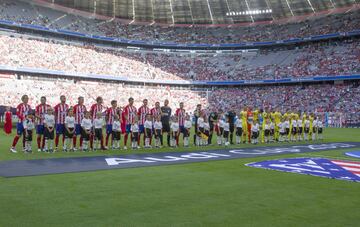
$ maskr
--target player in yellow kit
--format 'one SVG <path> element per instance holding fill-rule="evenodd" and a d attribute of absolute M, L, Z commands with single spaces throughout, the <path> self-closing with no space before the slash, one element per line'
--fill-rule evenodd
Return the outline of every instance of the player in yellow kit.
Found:
<path fill-rule="evenodd" d="M 242 126 L 243 130 L 241 142 L 242 140 L 244 144 L 246 141 L 247 136 L 248 138 L 247 121 L 247 112 L 245 107 L 240 113 L 242 120 Z"/>
<path fill-rule="evenodd" d="M 280 111 L 279 110 L 275 110 L 277 111 L 271 113 L 271 118 L 274 119 L 275 123 L 275 141 L 279 141 L 279 136 L 280 136 L 279 132 L 280 128 L 279 127 L 282 117 L 282 115 Z"/>
<path fill-rule="evenodd" d="M 253 114 L 253 121 L 256 122 L 254 121 L 258 122 L 259 118 L 259 111 L 260 110 L 256 109 L 252 112 Z"/>
<path fill-rule="evenodd" d="M 292 116 L 290 110 L 287 110 L 283 115 L 283 117 L 289 121 L 289 132 L 286 133 L 287 138 L 288 136 L 287 141 L 291 140 L 290 139 L 291 135 L 291 128 L 292 130 L 291 125 L 291 118 Z"/>
<path fill-rule="evenodd" d="M 260 136 L 261 136 L 261 142 L 263 142 L 264 144 L 265 140 L 264 131 L 266 122 L 269 118 L 270 120 L 270 114 L 267 113 L 266 108 L 264 111 L 260 111 L 261 117 L 262 118 L 261 127 L 262 128 Z"/>

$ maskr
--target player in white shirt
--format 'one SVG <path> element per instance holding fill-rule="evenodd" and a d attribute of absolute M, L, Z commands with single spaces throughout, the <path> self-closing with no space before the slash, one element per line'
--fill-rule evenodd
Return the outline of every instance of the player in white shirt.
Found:
<path fill-rule="evenodd" d="M 94 133 L 95 131 L 94 140 L 94 144 L 93 149 L 94 151 L 98 149 L 100 150 L 101 148 L 101 142 L 103 139 L 103 127 L 105 124 L 101 111 L 96 114 L 96 117 L 93 122 L 94 126 Z"/>
<path fill-rule="evenodd" d="M 275 119 L 273 118 L 270 122 L 270 142 L 275 142 L 275 136 L 274 138 L 275 134 Z"/>
<path fill-rule="evenodd" d="M 264 130 L 264 141 L 265 143 L 269 143 L 270 141 L 270 120 L 268 117 L 265 121 Z"/>
<path fill-rule="evenodd" d="M 196 145 L 198 146 L 202 146 L 203 144 L 203 138 L 202 138 L 204 134 L 204 116 L 202 115 L 198 118 L 197 122 L 198 130 L 197 128 L 198 134 L 196 137 Z"/>
<path fill-rule="evenodd" d="M 318 117 L 317 124 L 318 138 L 318 139 L 323 140 L 323 123 L 321 119 L 319 118 Z"/>
<path fill-rule="evenodd" d="M 224 126 L 225 122 L 223 118 L 223 115 L 219 115 L 218 124 L 217 139 L 217 144 L 220 145 L 222 144 L 223 138 Z"/>
<path fill-rule="evenodd" d="M 204 121 L 203 125 L 204 131 L 202 138 L 202 144 L 206 146 L 207 144 L 208 146 L 208 138 L 210 134 L 210 125 L 208 121 L 208 119 L 205 115 L 204 117 Z"/>
<path fill-rule="evenodd" d="M 305 118 L 304 127 L 304 139 L 305 141 L 309 140 L 310 125 L 310 121 L 309 118 Z"/>
<path fill-rule="evenodd" d="M 286 142 L 289 142 L 290 128 L 290 122 L 288 118 L 286 118 L 284 122 L 285 128 L 285 134 L 284 138 Z"/>
<path fill-rule="evenodd" d="M 258 143 L 259 131 L 259 125 L 258 121 L 254 121 L 252 126 L 251 129 L 251 139 L 252 137 L 251 141 L 253 144 L 257 144 Z"/>
<path fill-rule="evenodd" d="M 298 128 L 297 123 L 297 121 L 294 115 L 291 121 L 292 130 L 291 135 L 291 141 L 296 141 L 297 135 L 297 126 Z"/>
<path fill-rule="evenodd" d="M 140 149 L 140 147 L 138 143 L 139 139 L 138 141 L 139 135 L 139 131 L 138 118 L 135 116 L 130 128 L 131 134 L 131 141 L 132 141 L 131 145 L 132 149 Z"/>
<path fill-rule="evenodd" d="M 298 141 L 302 141 L 303 139 L 303 123 L 301 118 L 300 117 L 297 121 L 297 126 L 298 132 L 297 130 Z"/>
<path fill-rule="evenodd" d="M 313 123 L 312 139 L 313 141 L 317 139 L 318 129 L 318 122 L 317 118 L 314 118 Z"/>
<path fill-rule="evenodd" d="M 283 138 L 282 138 L 284 133 L 282 125 L 283 125 L 283 123 L 281 120 L 280 123 L 277 125 L 279 129 L 279 142 L 283 142 Z"/>
<path fill-rule="evenodd" d="M 91 130 L 93 126 L 92 122 L 90 118 L 90 112 L 86 112 L 84 117 L 81 122 L 81 131 L 83 139 L 83 143 L 81 148 L 83 152 L 87 151 L 89 146 L 90 137 L 91 133 Z"/>
<path fill-rule="evenodd" d="M 176 147 L 176 140 L 178 137 L 180 133 L 178 120 L 176 116 L 173 116 L 172 121 L 170 125 L 171 132 L 170 145 L 172 147 Z"/>
<path fill-rule="evenodd" d="M 283 120 L 281 120 L 281 121 L 278 125 L 280 137 L 279 135 L 279 142 L 284 142 L 285 129 L 285 125 Z"/>
<path fill-rule="evenodd" d="M 24 131 L 25 135 L 25 150 L 23 150 L 27 153 L 31 153 L 32 151 L 32 139 L 33 131 L 35 127 L 34 122 L 34 115 L 30 114 L 28 114 L 23 122 Z"/>
<path fill-rule="evenodd" d="M 121 131 L 121 122 L 119 121 L 119 117 L 116 113 L 114 116 L 114 120 L 112 124 L 112 149 L 120 149 Z"/>
<path fill-rule="evenodd" d="M 66 152 L 69 147 L 71 151 L 75 151 L 74 148 L 74 146 L 73 139 L 75 135 L 75 119 L 73 109 L 70 109 L 65 119 L 65 136 L 64 146 L 63 148 Z"/>
<path fill-rule="evenodd" d="M 54 112 L 52 108 L 49 108 L 47 112 L 44 116 L 44 137 L 45 141 L 43 150 L 46 152 L 51 151 L 49 152 L 53 152 L 54 135 L 55 125 L 55 119 Z"/>
<path fill-rule="evenodd" d="M 147 148 L 151 148 L 151 144 L 150 143 L 152 136 L 152 131 L 153 125 L 152 116 L 149 114 L 147 114 L 146 117 L 146 119 L 144 123 L 144 127 L 145 143 L 144 147 Z"/>
<path fill-rule="evenodd" d="M 188 147 L 189 145 L 190 132 L 192 127 L 192 123 L 190 119 L 190 116 L 188 115 L 187 114 L 185 119 L 184 126 L 185 130 L 184 137 L 184 147 Z"/>
<path fill-rule="evenodd" d="M 230 142 L 229 144 L 229 139 L 230 125 L 229 120 L 226 116 L 224 123 L 223 121 L 223 131 L 222 142 L 225 146 L 229 146 Z"/>
<path fill-rule="evenodd" d="M 238 117 L 235 122 L 236 132 L 236 144 L 240 144 L 241 142 L 243 132 L 242 125 L 243 124 L 242 119 L 240 115 L 238 115 Z"/>
<path fill-rule="evenodd" d="M 161 115 L 158 115 L 154 123 L 154 129 L 155 143 L 155 147 L 157 148 L 161 147 L 162 128 L 163 128 L 161 120 Z"/>

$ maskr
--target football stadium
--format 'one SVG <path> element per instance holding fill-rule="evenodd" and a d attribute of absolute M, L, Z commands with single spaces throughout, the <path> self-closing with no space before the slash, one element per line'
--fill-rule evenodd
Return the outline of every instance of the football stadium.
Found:
<path fill-rule="evenodd" d="M 0 226 L 261 226 L 325 226 L 354 227 L 360 224 L 360 0 L 0 0 Z"/>

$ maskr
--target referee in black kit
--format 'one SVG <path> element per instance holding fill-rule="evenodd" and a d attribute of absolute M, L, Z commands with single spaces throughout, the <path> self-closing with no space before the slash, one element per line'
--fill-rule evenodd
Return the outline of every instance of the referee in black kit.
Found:
<path fill-rule="evenodd" d="M 200 117 L 202 109 L 201 111 L 201 106 L 202 108 L 201 104 L 198 104 L 196 107 L 196 108 L 194 112 L 195 128 L 194 140 L 194 144 L 196 144 L 196 138 L 198 134 L 198 118 Z"/>
<path fill-rule="evenodd" d="M 163 128 L 162 131 L 163 131 L 163 135 L 160 137 L 161 143 L 162 147 L 163 145 L 163 138 L 165 131 L 167 134 L 167 143 L 169 147 L 170 145 L 170 118 L 172 110 L 171 109 L 168 105 L 169 105 L 169 100 L 166 99 L 164 102 L 164 106 L 161 107 L 161 120 Z"/>
<path fill-rule="evenodd" d="M 227 112 L 227 116 L 229 120 L 230 132 L 230 144 L 234 144 L 233 141 L 233 135 L 235 127 L 234 123 L 235 123 L 236 112 L 232 109 L 232 110 Z"/>
<path fill-rule="evenodd" d="M 214 129 L 216 122 L 218 119 L 218 113 L 216 111 L 212 111 L 209 115 L 208 120 L 210 128 L 210 133 L 208 139 L 208 144 L 211 145 L 213 136 Z"/>

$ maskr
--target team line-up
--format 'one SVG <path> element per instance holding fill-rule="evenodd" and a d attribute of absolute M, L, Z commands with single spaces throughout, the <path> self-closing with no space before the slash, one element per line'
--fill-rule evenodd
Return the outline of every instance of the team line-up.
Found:
<path fill-rule="evenodd" d="M 161 148 L 163 144 L 163 136 L 167 132 L 167 144 L 171 147 L 179 147 L 179 136 L 183 133 L 183 146 L 188 148 L 190 139 L 191 130 L 194 121 L 195 131 L 193 137 L 195 146 L 203 146 L 211 144 L 213 135 L 217 135 L 216 144 L 228 146 L 233 143 L 234 131 L 237 144 L 244 143 L 256 143 L 283 142 L 323 139 L 323 123 L 321 117 L 314 114 L 285 112 L 256 110 L 252 111 L 248 108 L 243 109 L 238 115 L 232 111 L 225 112 L 221 111 L 208 113 L 199 104 L 191 117 L 184 108 L 185 103 L 181 102 L 173 115 L 168 100 L 164 101 L 164 106 L 160 107 L 160 103 L 156 102 L 154 108 L 149 109 L 147 99 L 143 99 L 143 105 L 137 109 L 134 105 L 134 99 L 129 97 L 128 104 L 123 108 L 119 108 L 116 100 L 111 101 L 111 107 L 104 108 L 102 97 L 97 97 L 96 103 L 92 105 L 89 111 L 84 105 L 84 97 L 78 97 L 78 104 L 71 107 L 67 103 L 64 95 L 60 96 L 60 103 L 54 107 L 46 104 L 46 97 L 41 97 L 40 104 L 32 111 L 27 94 L 23 95 L 17 109 L 16 114 L 18 119 L 16 136 L 14 138 L 10 151 L 17 154 L 16 146 L 20 138 L 23 137 L 23 151 L 27 153 L 32 152 L 33 132 L 36 128 L 38 152 L 57 152 L 59 144 L 60 136 L 62 136 L 63 151 L 77 151 L 77 141 L 79 136 L 79 147 L 82 151 L 97 150 L 107 150 L 110 141 L 111 149 L 120 149 L 120 143 L 121 135 L 124 135 L 123 149 L 127 149 L 128 136 L 130 136 L 132 149 L 139 149 L 141 135 L 143 134 L 144 149 L 152 147 L 153 141 L 156 148 Z M 106 128 L 105 137 L 102 131 Z"/>

